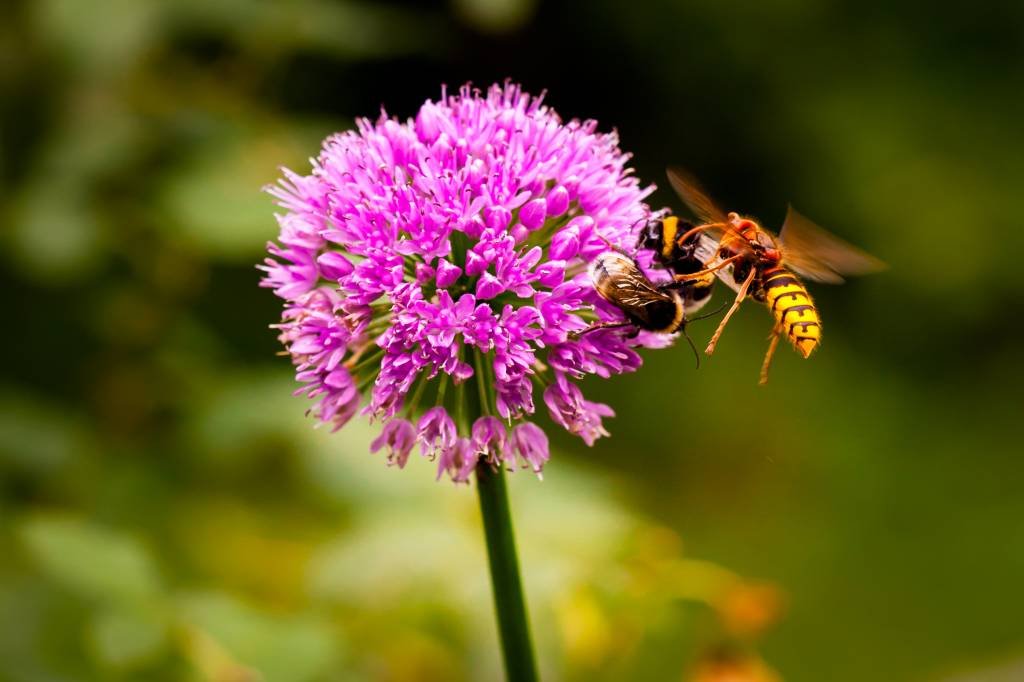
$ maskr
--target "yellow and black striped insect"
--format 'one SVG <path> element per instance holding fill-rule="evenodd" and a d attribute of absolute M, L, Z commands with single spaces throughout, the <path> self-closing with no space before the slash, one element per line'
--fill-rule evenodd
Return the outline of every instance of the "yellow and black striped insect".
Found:
<path fill-rule="evenodd" d="M 705 317 L 687 318 L 688 304 L 684 293 L 692 288 L 689 282 L 670 282 L 659 285 L 652 282 L 644 273 L 635 259 L 617 250 L 611 250 L 597 256 L 590 265 L 589 273 L 596 292 L 604 299 L 621 310 L 626 317 L 626 321 L 597 323 L 573 336 L 577 338 L 584 334 L 601 329 L 610 329 L 631 326 L 636 329 L 665 334 L 681 332 L 687 340 L 693 350 L 699 367 L 699 355 L 685 331 L 685 323 Z"/>
<path fill-rule="evenodd" d="M 784 335 L 805 359 L 818 347 L 821 339 L 821 320 L 814 302 L 798 275 L 820 282 L 841 283 L 844 275 L 866 274 L 885 268 L 881 261 L 822 229 L 789 207 L 785 221 L 777 237 L 761 227 L 757 222 L 733 212 L 724 213 L 708 196 L 693 179 L 679 169 L 670 168 L 667 175 L 674 189 L 701 222 L 673 239 L 683 246 L 700 233 L 708 233 L 718 237 L 718 246 L 713 256 L 697 271 L 673 275 L 675 280 L 703 282 L 711 273 L 719 274 L 731 267 L 730 279 L 739 284 L 737 296 L 712 338 L 705 352 L 710 355 L 714 350 L 724 328 L 734 312 L 748 295 L 767 306 L 775 321 L 768 350 L 761 369 L 760 384 L 766 383 L 771 362 L 780 337 Z"/>

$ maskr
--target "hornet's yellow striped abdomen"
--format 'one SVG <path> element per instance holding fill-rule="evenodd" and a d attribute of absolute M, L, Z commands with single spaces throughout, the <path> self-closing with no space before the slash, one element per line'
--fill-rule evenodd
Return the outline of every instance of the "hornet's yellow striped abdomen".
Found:
<path fill-rule="evenodd" d="M 821 324 L 819 316 L 812 299 L 802 282 L 787 269 L 779 267 L 764 271 L 765 302 L 775 319 L 778 327 L 784 332 L 794 347 L 804 358 L 808 357 L 820 343 L 821 335 Z"/>

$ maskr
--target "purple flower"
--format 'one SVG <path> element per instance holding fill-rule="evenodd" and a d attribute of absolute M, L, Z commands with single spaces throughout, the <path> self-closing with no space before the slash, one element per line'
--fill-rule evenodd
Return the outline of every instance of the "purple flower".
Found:
<path fill-rule="evenodd" d="M 445 473 L 448 473 L 452 480 L 456 482 L 467 482 L 476 465 L 480 455 L 474 449 L 470 439 L 461 437 L 455 441 L 454 445 L 444 450 L 438 460 L 437 480 Z"/>
<path fill-rule="evenodd" d="M 497 418 L 488 416 L 477 419 L 474 423 L 471 435 L 471 443 L 477 454 L 493 464 L 497 465 L 501 463 L 505 454 L 506 428 L 503 422 Z"/>
<path fill-rule="evenodd" d="M 388 449 L 388 462 L 403 466 L 416 442 L 424 455 L 437 458 L 438 474 L 465 481 L 479 461 L 512 467 L 520 463 L 539 473 L 548 457 L 548 438 L 529 420 L 535 412 L 535 386 L 547 386 L 542 396 L 554 421 L 589 444 L 607 433 L 601 420 L 614 414 L 607 406 L 586 401 L 575 381 L 589 374 L 605 377 L 635 370 L 641 363 L 634 346 L 659 346 L 664 340 L 652 334 L 629 335 L 628 330 L 594 332 L 578 338 L 569 336 L 596 321 L 622 320 L 621 312 L 598 298 L 586 274 L 587 262 L 613 244 L 630 250 L 640 227 L 653 215 L 643 199 L 651 192 L 633 177 L 614 133 L 598 133 L 595 121 L 563 121 L 540 100 L 507 83 L 482 93 L 465 86 L 457 94 L 426 102 L 411 121 L 359 119 L 356 130 L 329 136 L 308 177 L 288 171 L 271 191 L 282 210 L 278 242 L 270 244 L 262 282 L 286 302 L 279 334 L 295 365 L 302 392 L 317 400 L 311 412 L 338 429 L 360 411 L 383 424 L 371 450 Z"/>
<path fill-rule="evenodd" d="M 535 473 L 541 473 L 544 463 L 549 459 L 548 439 L 545 433 L 533 423 L 525 422 L 513 428 L 509 441 L 509 447 L 512 452 L 522 458 Z"/>
<path fill-rule="evenodd" d="M 416 434 L 416 438 L 420 443 L 422 454 L 433 459 L 439 453 L 444 454 L 457 443 L 456 426 L 443 407 L 435 407 L 428 410 L 420 419 Z"/>
<path fill-rule="evenodd" d="M 602 417 L 614 417 L 614 411 L 607 405 L 584 400 L 580 387 L 567 381 L 564 374 L 558 374 L 557 382 L 544 391 L 544 399 L 552 419 L 573 434 L 580 436 L 589 447 L 599 437 L 609 435 L 602 425 Z"/>
<path fill-rule="evenodd" d="M 385 446 L 389 451 L 388 458 L 388 464 L 397 464 L 398 468 L 403 468 L 416 441 L 416 431 L 411 423 L 403 419 L 393 419 L 384 425 L 380 435 L 371 443 L 370 450 L 375 453 Z"/>

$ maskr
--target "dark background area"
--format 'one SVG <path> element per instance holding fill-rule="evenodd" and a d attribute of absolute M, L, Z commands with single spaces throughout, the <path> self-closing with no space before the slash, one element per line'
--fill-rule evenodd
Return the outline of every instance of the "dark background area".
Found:
<path fill-rule="evenodd" d="M 696 650 L 717 640 L 704 603 L 726 569 L 773 584 L 785 595 L 786 612 L 758 642 L 759 652 L 786 681 L 1009 680 L 1024 676 L 1024 504 L 1021 453 L 1022 313 L 1020 200 L 1024 175 L 1024 5 L 1018 2 L 960 4 L 769 1 L 754 3 L 459 1 L 438 4 L 341 2 L 42 0 L 6 3 L 0 13 L 0 247 L 5 316 L 0 408 L 0 678 L 7 680 L 243 679 L 256 669 L 268 680 L 489 679 L 498 663 L 473 491 L 435 482 L 425 462 L 395 471 L 365 451 L 371 428 L 357 423 L 332 436 L 312 429 L 271 329 L 281 303 L 256 285 L 265 242 L 276 235 L 271 199 L 258 191 L 286 166 L 303 173 L 323 137 L 381 109 L 404 120 L 447 87 L 515 79 L 567 118 L 593 118 L 618 131 L 641 179 L 661 185 L 651 203 L 681 209 L 662 179 L 666 164 L 690 168 L 723 204 L 778 228 L 789 201 L 817 222 L 888 261 L 889 271 L 839 287 L 812 287 L 825 323 L 824 345 L 809 361 L 782 347 L 768 388 L 755 385 L 771 322 L 763 309 L 746 305 L 698 372 L 686 348 L 647 353 L 641 372 L 584 387 L 618 411 L 594 449 L 553 433 L 555 452 L 543 482 L 516 474 L 513 494 L 540 657 L 547 679 L 688 679 Z M 700 342 L 714 331 L 709 322 L 691 329 Z M 636 583 L 637 563 L 659 567 Z M 774 680 L 766 668 L 743 679 Z"/>

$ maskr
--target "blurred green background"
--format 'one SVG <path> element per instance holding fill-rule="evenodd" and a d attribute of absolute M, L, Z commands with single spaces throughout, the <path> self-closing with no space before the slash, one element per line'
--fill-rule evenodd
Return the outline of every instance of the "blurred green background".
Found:
<path fill-rule="evenodd" d="M 822 224 L 889 261 L 889 272 L 837 288 L 813 287 L 826 325 L 824 347 L 808 362 L 781 348 L 769 387 L 755 385 L 771 322 L 763 308 L 744 308 L 699 372 L 686 348 L 649 353 L 642 372 L 585 387 L 614 406 L 613 435 L 591 449 L 560 435 L 543 482 L 515 474 L 512 492 L 539 655 L 546 680 L 776 680 L 749 646 L 790 682 L 1024 680 L 1024 515 L 1021 196 L 1024 180 L 1024 4 L 765 0 L 757 3 L 459 0 L 434 5 L 316 0 L 20 0 L 0 8 L 0 210 L 5 320 L 0 408 L 0 679 L 13 681 L 142 680 L 496 680 L 500 670 L 474 492 L 435 481 L 425 462 L 397 472 L 366 452 L 371 429 L 356 422 L 334 436 L 312 429 L 271 329 L 281 303 L 256 285 L 265 242 L 276 234 L 271 200 L 258 191 L 285 165 L 304 173 L 322 138 L 382 106 L 403 119 L 446 84 L 516 79 L 568 117 L 594 117 L 619 131 L 642 179 L 660 184 L 670 162 L 691 168 L 724 204 L 779 226 L 788 200 Z M 733 673 L 697 663 L 724 643 L 750 658 Z M 662 188 L 653 203 L 680 207 Z M 699 341 L 714 327 L 693 327 Z"/>

